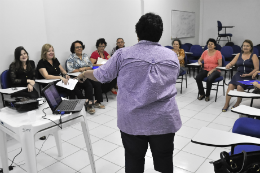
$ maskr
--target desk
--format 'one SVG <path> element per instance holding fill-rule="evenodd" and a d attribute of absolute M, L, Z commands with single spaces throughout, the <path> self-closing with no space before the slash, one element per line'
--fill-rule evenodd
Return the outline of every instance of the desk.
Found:
<path fill-rule="evenodd" d="M 232 155 L 234 151 L 234 147 L 237 145 L 260 145 L 260 139 L 258 138 L 252 137 L 234 133 L 224 131 L 213 129 L 206 127 L 204 127 L 199 130 L 199 131 L 191 140 L 191 142 L 203 145 L 218 147 L 224 147 L 231 146 L 232 148 L 231 153 Z"/>
<path fill-rule="evenodd" d="M 54 134 L 59 156 L 62 156 L 62 149 L 60 135 L 60 128 L 52 122 L 48 120 L 42 119 L 43 114 L 42 109 L 49 106 L 46 102 L 36 110 L 35 116 L 35 121 L 32 122 L 27 114 L 28 113 L 19 113 L 15 110 L 6 107 L 1 109 L 0 120 L 0 151 L 3 168 L 4 173 L 9 173 L 8 166 L 7 150 L 6 139 L 6 134 L 8 134 L 14 138 L 21 143 L 25 158 L 25 162 L 28 173 L 37 173 L 37 168 L 35 148 L 35 139 L 36 139 L 42 136 L 46 136 L 50 134 Z M 63 128 L 79 122 L 81 122 L 82 129 L 85 140 L 90 162 L 91 163 L 92 173 L 96 173 L 95 165 L 93 155 L 88 126 L 86 120 L 86 113 L 83 109 L 81 112 L 70 114 L 66 114 L 61 116 Z M 47 116 L 46 117 L 59 124 L 60 115 L 53 115 L 51 109 L 46 109 L 45 111 Z"/>
<path fill-rule="evenodd" d="M 82 73 L 80 72 L 77 72 L 73 73 L 68 73 L 69 76 L 75 76 L 76 77 L 80 74 Z"/>
<path fill-rule="evenodd" d="M 250 93 L 246 92 L 242 92 L 233 90 L 230 90 L 228 94 L 229 96 L 234 97 L 249 98 L 251 98 L 251 102 L 250 106 L 252 107 L 253 103 L 253 99 L 259 99 L 260 97 L 260 95 L 258 94 Z"/>
<path fill-rule="evenodd" d="M 185 52 L 185 54 L 193 55 L 192 54 L 194 53 L 192 52 Z"/>
<path fill-rule="evenodd" d="M 57 81 L 61 80 L 59 79 L 36 79 L 35 82 L 39 84 L 39 90 L 41 96 L 41 84 L 47 84 Z"/>
<path fill-rule="evenodd" d="M 246 115 L 250 117 L 260 117 L 260 110 L 256 108 L 244 105 L 239 105 L 241 106 L 236 107 L 230 110 L 233 112 L 240 114 Z"/>
<path fill-rule="evenodd" d="M 190 71 L 190 67 L 194 68 L 193 69 L 193 78 L 195 74 L 195 68 L 197 68 L 197 73 L 199 73 L 199 70 L 201 66 L 198 64 L 198 62 L 194 63 L 192 63 L 185 65 L 188 66 L 189 70 L 189 74 L 191 74 Z"/>
<path fill-rule="evenodd" d="M 4 96 L 2 95 L 6 94 L 10 95 L 17 92 L 27 89 L 27 87 L 14 87 L 12 88 L 2 89 L 0 89 L 0 92 L 2 97 L 3 107 L 5 107 L 4 100 Z M 17 89 L 14 90 L 13 88 L 15 88 Z"/>
<path fill-rule="evenodd" d="M 217 67 L 215 68 L 225 72 L 224 78 L 224 82 L 226 86 L 227 85 L 229 84 L 226 84 L 225 79 L 226 79 L 226 75 L 227 71 L 230 71 L 231 75 L 231 79 L 233 76 L 233 68 L 227 69 L 225 68 L 227 67 Z"/>

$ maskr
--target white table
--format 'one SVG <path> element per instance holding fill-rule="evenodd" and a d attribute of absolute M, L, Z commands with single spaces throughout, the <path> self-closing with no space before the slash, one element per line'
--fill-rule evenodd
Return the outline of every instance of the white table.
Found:
<path fill-rule="evenodd" d="M 5 108 L 4 98 L 4 94 L 8 94 L 8 95 L 24 90 L 28 88 L 26 87 L 12 87 L 14 88 L 0 89 L 0 91 L 2 98 L 3 105 Z"/>
<path fill-rule="evenodd" d="M 80 72 L 77 72 L 73 73 L 68 73 L 69 76 L 75 76 L 76 77 L 80 74 L 82 73 Z"/>
<path fill-rule="evenodd" d="M 260 117 L 260 110 L 257 108 L 252 107 L 244 105 L 241 105 L 236 107 L 232 109 L 231 110 L 231 111 L 236 113 L 246 115 L 252 117 Z"/>
<path fill-rule="evenodd" d="M 194 53 L 192 52 L 185 52 L 185 54 L 189 54 L 192 55 Z"/>
<path fill-rule="evenodd" d="M 28 113 L 19 113 L 15 110 L 6 107 L 6 108 L 1 109 L 0 120 L 0 151 L 3 169 L 4 173 L 9 173 L 8 164 L 7 151 L 6 138 L 6 134 L 11 136 L 21 143 L 22 149 L 24 153 L 25 159 L 26 168 L 28 173 L 37 173 L 37 168 L 35 146 L 35 139 L 38 139 L 39 137 L 46 136 L 50 134 L 54 134 L 59 156 L 62 156 L 62 145 L 59 133 L 60 133 L 60 128 L 52 122 L 48 120 L 42 119 L 43 114 L 42 109 L 48 107 L 48 103 L 45 103 L 36 110 L 35 116 L 35 121 L 32 122 L 27 114 Z M 81 122 L 82 129 L 85 140 L 90 162 L 91 163 L 92 173 L 96 173 L 95 165 L 93 155 L 88 126 L 86 120 L 86 113 L 83 109 L 81 112 L 70 114 L 66 114 L 61 116 L 63 128 L 79 122 Z M 51 109 L 47 109 L 45 110 L 47 117 L 59 125 L 60 115 L 53 115 Z"/>
<path fill-rule="evenodd" d="M 260 139 L 258 138 L 252 137 L 234 133 L 218 130 L 206 127 L 202 127 L 199 131 L 191 140 L 191 142 L 203 145 L 219 147 L 225 147 L 230 146 L 232 147 L 231 154 L 235 153 L 234 152 L 234 147 L 237 145 L 260 145 Z"/>
<path fill-rule="evenodd" d="M 199 73 L 199 68 L 202 66 L 197 63 L 199 62 L 196 62 L 194 63 L 187 64 L 187 65 L 189 69 L 189 72 L 191 75 L 190 71 L 190 67 L 194 68 L 193 69 L 193 78 L 195 74 L 195 68 L 197 68 L 197 73 Z"/>
<path fill-rule="evenodd" d="M 246 92 L 242 92 L 233 90 L 230 90 L 228 94 L 229 96 L 234 97 L 249 98 L 251 98 L 251 102 L 250 106 L 252 107 L 253 103 L 253 99 L 259 99 L 260 97 L 260 95 L 258 94 L 250 93 Z"/>
<path fill-rule="evenodd" d="M 59 79 L 36 79 L 35 82 L 39 84 L 39 90 L 41 96 L 41 84 L 47 84 L 61 80 Z"/>

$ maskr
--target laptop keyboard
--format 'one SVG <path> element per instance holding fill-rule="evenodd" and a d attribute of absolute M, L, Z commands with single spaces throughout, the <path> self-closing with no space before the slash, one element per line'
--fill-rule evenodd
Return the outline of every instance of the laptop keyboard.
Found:
<path fill-rule="evenodd" d="M 78 103 L 80 101 L 76 100 L 65 100 L 67 101 L 62 101 L 62 102 L 56 110 L 60 110 L 65 111 L 74 110 L 74 109 Z"/>

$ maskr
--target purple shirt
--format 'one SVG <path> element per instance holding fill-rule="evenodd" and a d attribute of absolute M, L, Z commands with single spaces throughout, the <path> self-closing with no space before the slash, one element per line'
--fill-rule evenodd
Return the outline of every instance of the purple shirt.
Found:
<path fill-rule="evenodd" d="M 175 87 L 176 81 L 178 77 L 180 65 L 176 54 L 171 50 L 162 46 L 158 43 L 143 40 L 131 47 L 118 49 L 115 53 L 107 62 L 107 63 L 94 70 L 94 75 L 97 80 L 103 83 L 111 81 L 117 77 L 118 90 L 117 99 L 117 108 L 118 118 L 117 122 L 119 130 L 131 135 L 155 135 L 171 133 L 175 133 L 180 129 L 182 124 L 177 104 L 175 98 L 177 91 Z"/>

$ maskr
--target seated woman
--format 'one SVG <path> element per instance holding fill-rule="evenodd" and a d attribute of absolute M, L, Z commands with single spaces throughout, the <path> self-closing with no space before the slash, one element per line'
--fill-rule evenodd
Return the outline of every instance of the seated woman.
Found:
<path fill-rule="evenodd" d="M 124 38 L 118 38 L 116 42 L 116 44 L 117 46 L 112 49 L 111 55 L 112 57 L 114 53 L 119 49 L 125 47 L 125 43 L 123 39 Z"/>
<path fill-rule="evenodd" d="M 237 72 L 232 78 L 228 86 L 228 88 L 226 94 L 226 102 L 222 110 L 222 112 L 226 112 L 229 106 L 229 101 L 230 103 L 231 96 L 228 96 L 228 92 L 235 89 L 235 88 L 239 91 L 244 91 L 245 88 L 246 90 L 246 85 L 240 83 L 237 81 L 247 80 L 251 80 L 254 73 L 258 71 L 259 69 L 259 62 L 258 57 L 254 54 L 253 53 L 253 44 L 251 40 L 245 40 L 242 45 L 242 49 L 241 53 L 237 54 L 232 61 L 228 64 L 226 66 L 227 69 L 232 68 L 236 63 L 237 68 Z M 243 99 L 239 97 L 238 96 L 237 101 L 233 107 L 232 108 L 239 106 L 242 100 Z"/>
<path fill-rule="evenodd" d="M 198 100 L 202 100 L 204 97 L 206 102 L 210 100 L 210 95 L 212 84 L 216 78 L 217 79 L 221 75 L 220 71 L 215 68 L 217 67 L 221 67 L 222 65 L 222 56 L 220 51 L 216 50 L 216 43 L 215 39 L 211 38 L 207 41 L 208 50 L 205 50 L 198 61 L 198 62 L 202 67 L 202 65 L 201 61 L 204 60 L 204 70 L 203 70 L 196 76 L 196 80 L 199 91 L 199 95 Z M 207 81 L 206 83 L 207 87 L 206 96 L 205 94 L 202 82 L 205 77 L 207 77 Z"/>
<path fill-rule="evenodd" d="M 26 87 L 29 89 L 12 94 L 11 97 L 25 97 L 29 98 L 36 99 L 40 96 L 34 87 L 35 83 L 35 65 L 34 61 L 30 60 L 29 59 L 28 52 L 21 46 L 16 48 L 14 53 L 15 59 L 10 65 L 9 70 L 11 81 L 11 87 Z"/>
<path fill-rule="evenodd" d="M 60 64 L 57 58 L 55 57 L 54 50 L 53 46 L 49 44 L 44 44 L 46 45 L 43 45 L 41 53 L 41 60 L 38 62 L 37 69 L 40 73 L 38 74 L 38 78 L 41 79 L 61 79 L 65 85 L 66 84 L 67 84 L 70 77 Z M 59 93 L 60 92 L 64 92 L 68 93 L 69 97 L 69 99 L 73 99 L 77 98 L 74 96 L 76 95 L 78 99 L 85 99 L 82 93 L 78 87 L 76 85 L 73 91 L 62 87 L 56 86 L 55 86 Z M 85 108 L 87 111 L 87 104 L 85 104 Z M 63 77 L 60 75 L 63 74 Z"/>
<path fill-rule="evenodd" d="M 101 38 L 97 40 L 96 45 L 97 50 L 92 53 L 90 59 L 91 63 L 92 61 L 93 66 L 100 66 L 103 64 L 97 64 L 98 58 L 107 59 L 107 61 L 110 57 L 110 55 L 104 50 L 107 45 L 107 44 L 104 38 Z M 110 91 L 114 94 L 116 95 L 117 93 L 117 91 L 115 90 L 117 82 L 116 78 L 109 83 L 106 83 L 102 85 L 102 91 L 105 92 Z"/>
<path fill-rule="evenodd" d="M 92 70 L 92 66 L 93 66 L 87 54 L 81 52 L 84 50 L 85 46 L 82 42 L 77 40 L 78 41 L 73 42 L 70 49 L 71 53 L 72 53 L 66 62 L 67 71 L 71 73 L 78 72 L 83 72 L 83 73 L 88 70 Z M 87 112 L 91 114 L 95 114 L 95 110 L 93 107 L 92 103 L 94 103 L 93 100 L 93 89 L 94 87 L 95 98 L 97 101 L 94 105 L 95 108 L 105 109 L 105 106 L 100 103 L 103 102 L 101 83 L 97 82 L 94 81 L 90 79 L 87 79 L 83 81 L 85 82 L 78 82 L 77 85 L 80 88 L 84 89 L 86 97 L 89 101 L 88 107 L 87 108 Z"/>
<path fill-rule="evenodd" d="M 177 55 L 179 60 L 180 66 L 180 70 L 179 74 L 183 73 L 185 70 L 185 62 L 184 60 L 185 56 L 185 52 L 182 48 L 181 50 L 181 41 L 178 39 L 174 39 L 172 42 L 173 49 L 172 49 Z"/>

